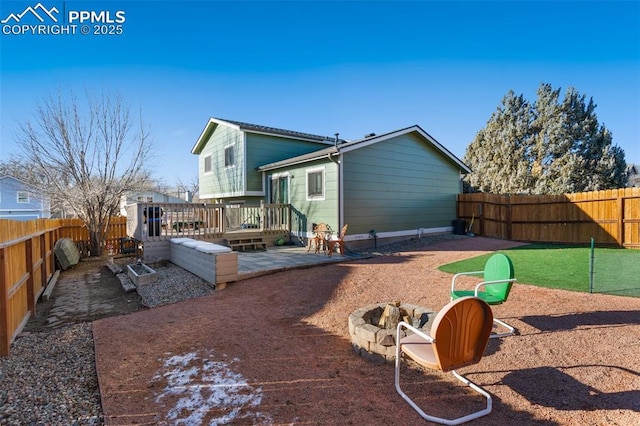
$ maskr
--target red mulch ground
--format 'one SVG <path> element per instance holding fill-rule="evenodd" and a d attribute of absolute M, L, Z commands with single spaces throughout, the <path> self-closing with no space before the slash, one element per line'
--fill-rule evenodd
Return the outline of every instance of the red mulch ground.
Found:
<path fill-rule="evenodd" d="M 346 263 L 289 271 L 234 283 L 212 295 L 146 311 L 93 322 L 97 368 L 106 424 L 221 424 L 408 425 L 425 423 L 394 390 L 393 365 L 371 363 L 352 352 L 346 320 L 353 310 L 372 303 L 399 300 L 439 309 L 447 303 L 451 276 L 437 271 L 437 265 L 514 245 L 509 242 L 474 237 L 433 245 L 419 250 Z M 491 340 L 481 363 L 459 370 L 494 395 L 493 413 L 474 422 L 479 425 L 509 424 L 580 425 L 640 425 L 640 299 L 552 290 L 517 283 L 507 304 L 495 307 L 493 314 L 518 328 L 517 336 Z M 403 383 L 418 402 L 439 416 L 460 416 L 480 407 L 482 402 L 448 374 L 405 371 Z"/>

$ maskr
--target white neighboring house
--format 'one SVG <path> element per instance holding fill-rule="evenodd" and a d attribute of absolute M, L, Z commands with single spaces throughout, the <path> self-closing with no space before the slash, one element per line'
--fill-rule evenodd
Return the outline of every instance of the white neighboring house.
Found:
<path fill-rule="evenodd" d="M 178 204 L 191 203 L 190 194 L 185 194 L 185 199 L 156 191 L 135 191 L 122 196 L 120 204 L 120 215 L 127 217 L 127 206 L 139 203 L 169 203 Z M 170 221 L 163 212 L 161 220 L 164 228 Z"/>
<path fill-rule="evenodd" d="M 51 211 L 50 200 L 46 197 L 42 195 L 40 190 L 12 176 L 0 176 L 0 218 L 22 221 L 51 217 Z"/>
<path fill-rule="evenodd" d="M 186 203 L 191 202 L 188 195 L 185 196 L 186 199 L 170 195 L 155 191 L 135 191 L 122 196 L 120 204 L 120 211 L 121 215 L 125 216 L 127 215 L 126 206 L 138 203 Z"/>

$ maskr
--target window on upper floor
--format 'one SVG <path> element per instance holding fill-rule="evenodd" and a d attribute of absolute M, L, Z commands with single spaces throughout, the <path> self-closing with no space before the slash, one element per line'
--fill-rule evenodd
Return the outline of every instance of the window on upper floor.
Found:
<path fill-rule="evenodd" d="M 209 156 L 204 157 L 204 173 L 208 173 L 212 172 L 212 159 L 211 155 L 207 155 Z"/>
<path fill-rule="evenodd" d="M 315 169 L 307 171 L 307 199 L 324 199 L 324 169 Z"/>
<path fill-rule="evenodd" d="M 225 167 L 230 167 L 235 165 L 235 156 L 234 147 L 235 146 L 231 145 L 227 147 L 226 147 L 224 151 L 225 159 Z"/>
<path fill-rule="evenodd" d="M 17 203 L 29 203 L 29 196 L 28 192 L 24 191 L 17 191 Z"/>

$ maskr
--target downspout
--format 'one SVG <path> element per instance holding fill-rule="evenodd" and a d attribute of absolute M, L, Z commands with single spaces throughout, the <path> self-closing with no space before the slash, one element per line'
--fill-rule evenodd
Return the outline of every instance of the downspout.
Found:
<path fill-rule="evenodd" d="M 342 210 L 341 209 L 342 191 L 340 171 L 340 161 L 332 159 L 332 153 L 329 153 L 327 156 L 329 160 L 337 165 L 337 178 L 338 192 L 337 190 L 338 197 L 337 201 L 338 213 L 338 223 L 337 232 L 340 232 L 342 225 L 341 221 L 342 217 L 341 214 Z M 336 154 L 339 154 L 339 150 L 338 146 L 339 140 L 339 133 L 335 133 L 335 142 L 334 146 L 336 149 Z"/>

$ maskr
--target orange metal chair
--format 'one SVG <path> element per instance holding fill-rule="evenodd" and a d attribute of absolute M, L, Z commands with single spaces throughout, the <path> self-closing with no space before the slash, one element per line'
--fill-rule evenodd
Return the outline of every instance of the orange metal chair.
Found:
<path fill-rule="evenodd" d="M 307 252 L 311 250 L 312 243 L 315 244 L 315 253 L 318 253 L 322 247 L 322 250 L 326 250 L 325 237 L 327 232 L 330 231 L 330 227 L 325 223 L 320 223 L 313 228 L 313 232 L 314 236 L 310 238 L 308 247 Z"/>
<path fill-rule="evenodd" d="M 489 414 L 492 409 L 492 398 L 488 392 L 455 371 L 456 369 L 478 363 L 481 359 L 491 334 L 493 319 L 491 308 L 485 301 L 475 297 L 462 297 L 449 303 L 436 315 L 429 335 L 405 322 L 400 322 L 397 328 L 396 337 L 395 384 L 398 393 L 426 420 L 442 424 L 455 425 Z M 459 380 L 486 398 L 486 408 L 455 419 L 446 419 L 426 414 L 400 387 L 400 364 L 403 355 L 427 368 L 444 372 L 450 372 Z M 414 333 L 403 337 L 405 329 Z"/>
<path fill-rule="evenodd" d="M 327 240 L 328 246 L 328 254 L 331 258 L 333 252 L 338 248 L 341 255 L 344 255 L 344 239 L 348 226 L 346 223 L 342 228 L 340 235 L 336 237 Z"/>

